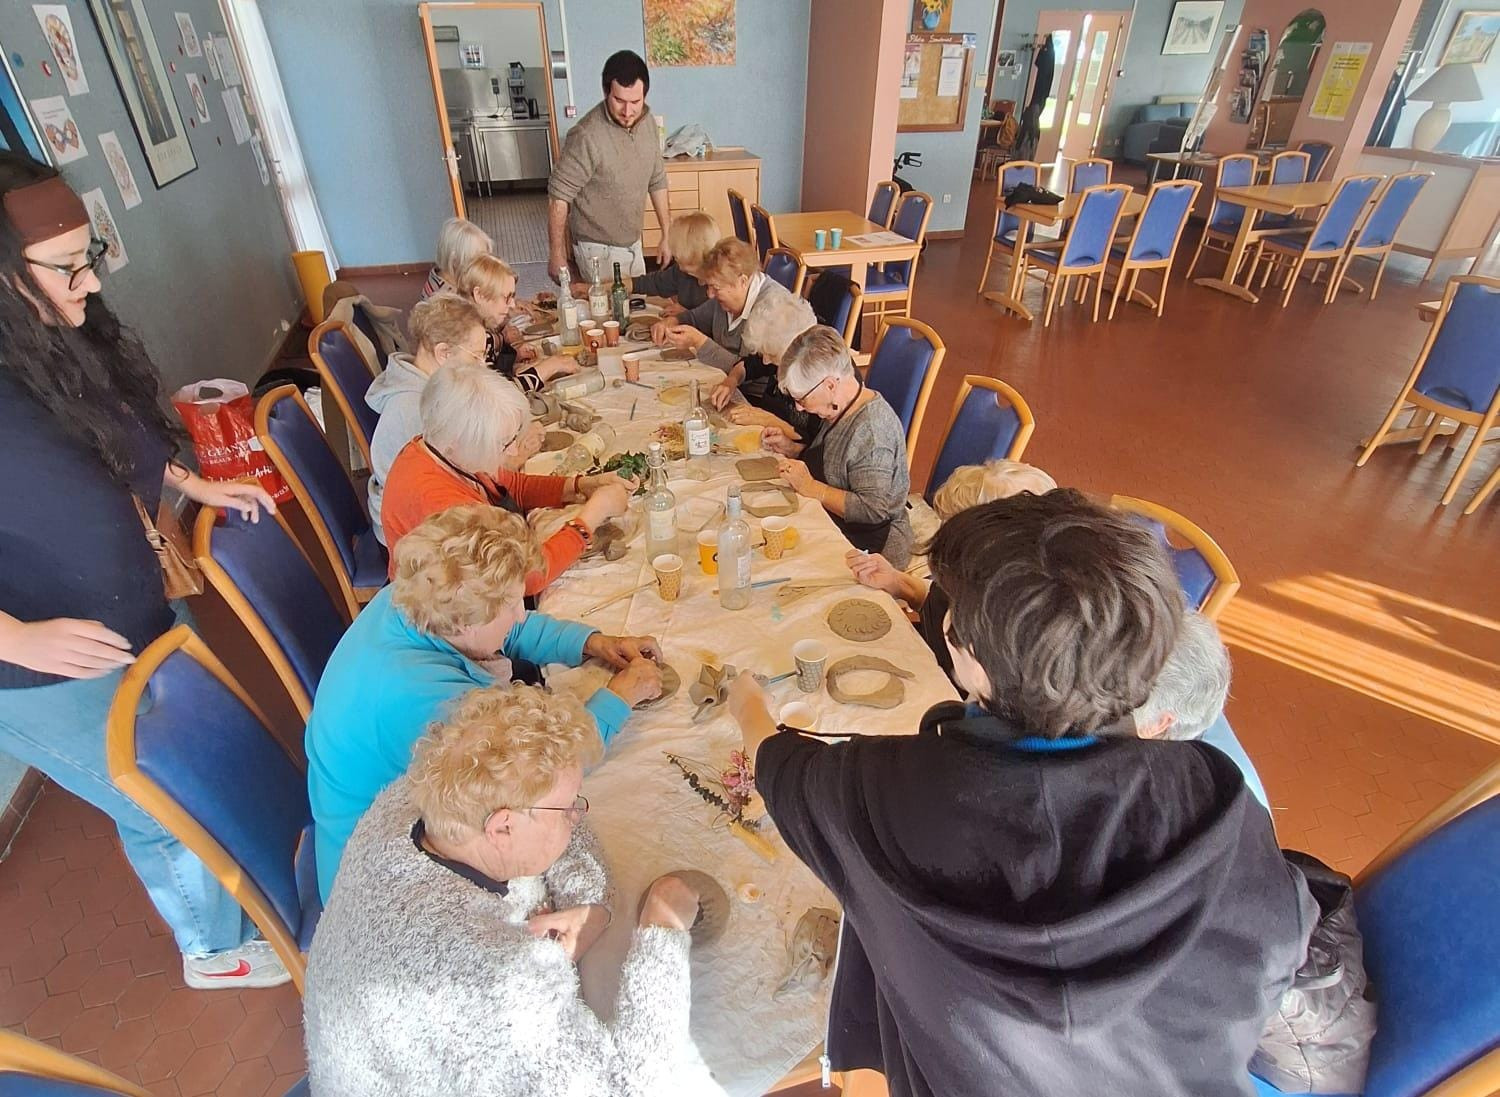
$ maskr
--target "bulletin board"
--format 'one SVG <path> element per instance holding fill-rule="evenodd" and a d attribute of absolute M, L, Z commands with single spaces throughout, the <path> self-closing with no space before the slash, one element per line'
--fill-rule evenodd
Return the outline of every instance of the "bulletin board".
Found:
<path fill-rule="evenodd" d="M 977 41 L 975 34 L 935 33 L 912 33 L 907 36 L 903 65 L 901 93 L 898 117 L 898 132 L 927 132 L 960 131 L 965 127 L 967 102 Z"/>

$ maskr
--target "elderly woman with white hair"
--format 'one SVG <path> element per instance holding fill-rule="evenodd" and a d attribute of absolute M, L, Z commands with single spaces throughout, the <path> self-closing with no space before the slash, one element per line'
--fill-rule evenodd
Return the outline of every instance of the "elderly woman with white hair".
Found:
<path fill-rule="evenodd" d="M 575 963 L 611 921 L 611 889 L 598 847 L 585 822 L 590 803 L 581 793 L 584 769 L 598 757 L 598 743 L 576 701 L 529 687 L 475 690 L 418 742 L 409 770 L 377 799 L 355 833 L 310 950 L 305 1008 L 311 1086 L 320 1097 L 406 1097 L 454 1093 L 509 1097 L 542 1093 L 639 1097 L 671 1090 L 669 1072 L 689 1044 L 690 928 L 699 912 L 699 896 L 679 876 L 660 877 L 646 892 L 622 969 L 614 1018 L 606 1025 L 582 998 Z"/>
<path fill-rule="evenodd" d="M 744 325 L 750 316 L 773 301 L 792 297 L 789 291 L 761 271 L 757 253 L 752 246 L 734 237 L 719 240 L 704 258 L 702 275 L 709 299 L 676 317 L 660 320 L 652 328 L 652 339 L 658 345 L 693 351 L 699 362 L 729 372 L 741 358 Z"/>
<path fill-rule="evenodd" d="M 380 519 L 395 570 L 395 549 L 406 533 L 434 513 L 464 503 L 485 502 L 523 515 L 538 507 L 554 508 L 582 500 L 584 506 L 542 546 L 546 567 L 527 578 L 526 594 L 537 594 L 586 552 L 596 528 L 609 518 L 625 513 L 635 482 L 612 473 L 568 476 L 533 476 L 517 471 L 538 448 L 541 429 L 532 422 L 528 401 L 513 382 L 479 364 L 449 364 L 438 369 L 423 387 L 420 405 L 422 433 L 405 446 L 391 466 L 384 488 Z"/>
<path fill-rule="evenodd" d="M 479 257 L 493 252 L 494 244 L 490 236 L 472 222 L 460 217 L 453 217 L 444 222 L 440 230 L 436 251 L 436 260 L 422 289 L 420 301 L 442 291 L 455 289 L 462 271 Z"/>
<path fill-rule="evenodd" d="M 861 379 L 841 335 L 827 326 L 814 326 L 797 337 L 787 349 L 779 383 L 798 409 L 822 420 L 809 442 L 799 442 L 777 425 L 762 430 L 762 445 L 780 456 L 779 475 L 800 494 L 814 499 L 824 507 L 855 549 L 882 553 L 894 566 L 905 567 L 912 550 L 912 532 L 906 513 L 906 498 L 910 485 L 904 429 L 891 406 Z"/>

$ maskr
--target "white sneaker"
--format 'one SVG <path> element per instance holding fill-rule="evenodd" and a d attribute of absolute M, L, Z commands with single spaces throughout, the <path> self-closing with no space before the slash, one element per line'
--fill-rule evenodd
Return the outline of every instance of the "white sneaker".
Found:
<path fill-rule="evenodd" d="M 184 981 L 188 987 L 196 989 L 227 989 L 268 988 L 287 983 L 291 977 L 269 943 L 259 937 L 237 948 L 205 956 L 183 956 Z"/>

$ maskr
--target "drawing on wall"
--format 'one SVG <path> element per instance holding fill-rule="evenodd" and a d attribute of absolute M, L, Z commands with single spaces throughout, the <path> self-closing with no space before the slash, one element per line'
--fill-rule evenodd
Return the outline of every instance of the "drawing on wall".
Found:
<path fill-rule="evenodd" d="M 239 92 L 232 88 L 227 88 L 221 94 L 236 144 L 244 144 L 251 137 L 251 128 Z"/>
<path fill-rule="evenodd" d="M 206 80 L 201 74 L 193 73 L 187 73 L 185 77 L 190 96 L 193 102 L 198 122 L 205 125 L 211 121 L 206 94 Z"/>
<path fill-rule="evenodd" d="M 129 262 L 117 225 L 100 187 L 80 195 L 90 219 L 94 234 L 107 245 L 105 256 L 106 270 L 113 274 Z"/>
<path fill-rule="evenodd" d="M 1207 54 L 1213 45 L 1224 6 L 1223 0 L 1178 0 L 1173 9 L 1162 51 L 1163 55 Z"/>
<path fill-rule="evenodd" d="M 142 0 L 88 0 L 108 58 L 156 186 L 160 188 L 197 168 L 197 163 L 187 137 Z"/>
<path fill-rule="evenodd" d="M 736 0 L 643 0 L 646 58 L 650 66 L 684 67 L 734 65 L 736 60 Z"/>
<path fill-rule="evenodd" d="M 915 99 L 919 97 L 919 82 L 921 70 L 921 42 L 913 43 L 909 39 L 905 47 L 900 95 L 900 99 Z"/>
<path fill-rule="evenodd" d="M 222 77 L 218 64 L 215 40 L 212 35 L 204 35 L 202 39 L 202 45 L 204 56 L 208 64 L 210 73 L 215 81 L 221 81 Z"/>
<path fill-rule="evenodd" d="M 133 208 L 141 203 L 142 198 L 119 140 L 113 131 L 106 131 L 99 135 L 100 146 L 120 194 L 125 210 Z"/>
<path fill-rule="evenodd" d="M 86 157 L 88 153 L 82 141 L 81 134 L 64 97 L 57 96 L 31 100 L 32 114 L 50 152 L 54 164 L 63 165 Z"/>
<path fill-rule="evenodd" d="M 184 52 L 186 56 L 196 58 L 201 56 L 202 51 L 200 41 L 194 27 L 189 13 L 178 12 L 173 15 L 177 23 Z"/>
<path fill-rule="evenodd" d="M 1439 65 L 1469 63 L 1482 64 L 1487 61 L 1500 33 L 1500 11 L 1469 11 L 1461 14 L 1456 21 L 1440 61 Z"/>
<path fill-rule="evenodd" d="M 58 4 L 34 5 L 34 11 L 53 56 L 63 77 L 69 95 L 82 95 L 90 90 L 78 56 L 75 37 L 68 10 L 65 5 Z"/>
<path fill-rule="evenodd" d="M 918 0 L 913 6 L 911 31 L 916 32 L 947 32 L 950 28 L 952 12 L 952 0 Z"/>
<path fill-rule="evenodd" d="M 242 76 L 232 42 L 228 37 L 216 37 L 213 41 L 220 78 L 227 87 L 238 86 L 243 83 Z"/>

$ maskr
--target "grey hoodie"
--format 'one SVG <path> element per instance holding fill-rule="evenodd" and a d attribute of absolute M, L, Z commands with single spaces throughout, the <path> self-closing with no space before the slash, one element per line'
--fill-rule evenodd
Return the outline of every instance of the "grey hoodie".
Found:
<path fill-rule="evenodd" d="M 373 381 L 366 393 L 366 403 L 381 416 L 371 442 L 371 476 L 369 482 L 369 513 L 376 536 L 383 545 L 385 540 L 379 519 L 384 482 L 400 450 L 421 432 L 420 417 L 420 396 L 429 376 L 417 368 L 411 355 L 397 352 L 390 355 L 386 369 Z"/>

